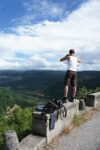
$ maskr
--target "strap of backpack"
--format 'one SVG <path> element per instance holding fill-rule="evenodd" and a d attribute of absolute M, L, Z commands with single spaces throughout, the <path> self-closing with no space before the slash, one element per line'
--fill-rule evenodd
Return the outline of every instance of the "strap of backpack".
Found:
<path fill-rule="evenodd" d="M 63 104 L 63 110 L 61 107 L 59 110 L 59 115 L 61 120 L 65 117 L 66 119 L 67 115 L 67 110 L 65 106 Z"/>

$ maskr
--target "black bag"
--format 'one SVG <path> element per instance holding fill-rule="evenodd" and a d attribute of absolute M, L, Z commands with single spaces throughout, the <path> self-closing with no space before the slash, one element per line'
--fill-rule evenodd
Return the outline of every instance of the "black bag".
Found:
<path fill-rule="evenodd" d="M 46 103 L 43 109 L 43 113 L 50 113 L 54 112 L 54 111 L 59 109 L 63 107 L 63 103 L 62 100 L 58 100 L 54 99 Z"/>
<path fill-rule="evenodd" d="M 53 101 L 50 101 L 46 103 L 43 109 L 42 113 L 51 113 L 58 109 L 58 105 Z"/>
<path fill-rule="evenodd" d="M 63 100 L 58 100 L 54 99 L 50 101 L 45 104 L 43 110 L 42 109 L 42 114 L 50 114 L 56 111 L 57 111 L 56 114 L 56 118 L 55 116 L 56 120 L 55 118 L 56 121 L 60 115 L 60 117 L 61 119 L 67 116 L 67 111 L 62 101 Z"/>
<path fill-rule="evenodd" d="M 67 116 L 67 110 L 65 106 L 64 105 L 62 100 L 55 100 L 57 99 L 53 100 L 55 104 L 56 104 L 58 108 L 57 107 L 57 111 L 58 117 L 59 115 L 61 119 L 62 119 Z"/>
<path fill-rule="evenodd" d="M 58 109 L 62 108 L 63 107 L 63 103 L 62 100 L 57 100 L 55 99 L 54 101 L 55 103 L 58 107 Z"/>

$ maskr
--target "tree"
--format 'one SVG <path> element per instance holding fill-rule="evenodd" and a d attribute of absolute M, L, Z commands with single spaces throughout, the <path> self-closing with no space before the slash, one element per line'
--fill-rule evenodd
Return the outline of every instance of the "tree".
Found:
<path fill-rule="evenodd" d="M 17 133 L 19 140 L 23 139 L 25 136 L 29 135 L 32 131 L 32 113 L 33 109 L 31 108 L 25 108 L 23 109 L 19 106 L 17 106 L 10 115 L 2 116 L 4 115 L 0 116 L 0 149 L 2 150 L 3 148 L 2 149 L 3 139 L 3 135 L 5 131 L 10 130 L 15 130 Z"/>
<path fill-rule="evenodd" d="M 93 90 L 89 89 L 89 90 L 85 87 L 83 87 L 79 89 L 77 93 L 77 97 L 78 99 L 82 99 L 86 100 L 87 99 L 87 95 L 93 92 Z"/>

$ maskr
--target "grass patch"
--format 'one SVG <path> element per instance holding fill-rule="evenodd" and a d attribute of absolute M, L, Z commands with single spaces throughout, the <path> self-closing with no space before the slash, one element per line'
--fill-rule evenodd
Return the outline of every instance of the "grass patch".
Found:
<path fill-rule="evenodd" d="M 73 122 L 72 123 L 77 127 L 84 123 L 85 121 L 85 116 L 84 118 L 85 114 L 85 113 L 77 115 L 73 118 Z"/>
<path fill-rule="evenodd" d="M 85 113 L 81 113 L 83 114 L 75 115 L 72 122 L 72 123 L 68 125 L 68 126 L 64 128 L 64 133 L 66 134 L 70 134 L 71 131 L 76 127 L 78 127 L 82 124 L 87 120 L 85 117 Z"/>
<path fill-rule="evenodd" d="M 100 111 L 100 107 L 96 108 L 94 108 L 81 114 L 77 115 L 73 118 L 73 122 L 72 123 L 77 127 L 86 122 L 86 121 L 91 119 L 94 114 L 98 111 Z"/>
<path fill-rule="evenodd" d="M 76 127 L 78 127 L 84 123 L 88 120 L 90 120 L 94 114 L 98 111 L 100 111 L 100 105 L 99 107 L 91 109 L 91 110 L 83 112 L 85 113 L 81 113 L 78 115 L 74 116 L 72 123 L 68 125 L 68 126 L 64 128 L 64 133 L 66 134 L 70 134 L 71 131 Z"/>

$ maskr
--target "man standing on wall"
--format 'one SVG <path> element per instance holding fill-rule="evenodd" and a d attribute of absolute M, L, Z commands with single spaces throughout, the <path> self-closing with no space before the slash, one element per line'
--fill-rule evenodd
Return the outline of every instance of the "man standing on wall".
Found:
<path fill-rule="evenodd" d="M 68 54 L 62 58 L 61 57 L 60 61 L 63 61 L 67 60 L 68 64 L 68 68 L 65 76 L 64 83 L 64 95 L 63 102 L 66 103 L 68 99 L 68 94 L 69 86 L 71 83 L 72 89 L 72 96 L 70 100 L 68 101 L 74 102 L 74 101 L 76 94 L 76 82 L 77 78 L 76 74 L 77 68 L 77 64 L 81 62 L 79 58 L 75 56 L 75 52 L 74 49 L 70 49 L 69 52 L 69 54 Z"/>

